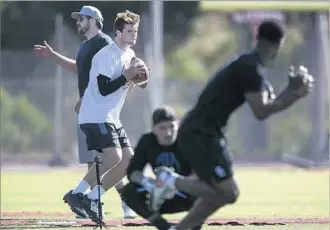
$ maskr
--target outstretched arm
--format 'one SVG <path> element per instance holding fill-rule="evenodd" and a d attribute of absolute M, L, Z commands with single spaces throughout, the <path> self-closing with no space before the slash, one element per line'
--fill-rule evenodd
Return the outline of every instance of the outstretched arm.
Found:
<path fill-rule="evenodd" d="M 272 114 L 282 111 L 286 109 L 299 99 L 299 97 L 296 92 L 290 89 L 291 88 L 285 88 L 279 96 L 274 99 L 271 100 L 265 97 L 265 92 L 249 92 L 245 94 L 245 97 L 251 108 L 255 116 L 258 120 L 263 120 L 270 116 Z"/>
<path fill-rule="evenodd" d="M 306 95 L 313 86 L 309 84 L 305 80 L 303 75 L 308 73 L 299 73 L 299 76 L 295 76 L 291 69 L 289 75 L 289 83 L 286 89 L 283 90 L 277 98 L 273 93 L 272 97 L 268 97 L 271 92 L 264 87 L 265 83 L 263 79 L 259 74 L 256 68 L 251 67 L 247 67 L 244 72 L 246 76 L 241 76 L 241 81 L 244 92 L 245 97 L 251 108 L 256 118 L 260 120 L 264 120 L 271 115 L 284 110 L 294 104 L 297 100 Z"/>
<path fill-rule="evenodd" d="M 55 51 L 53 51 L 53 54 L 52 59 L 55 63 L 59 65 L 64 69 L 69 72 L 76 73 L 77 73 L 77 69 L 76 62 L 75 60 L 67 57 L 58 53 Z"/>
<path fill-rule="evenodd" d="M 67 71 L 70 72 L 77 73 L 77 69 L 76 62 L 75 60 L 64 56 L 55 51 L 54 51 L 52 47 L 48 45 L 46 41 L 44 41 L 44 45 L 35 45 L 33 48 L 33 50 L 34 54 L 41 57 L 50 59 Z"/>

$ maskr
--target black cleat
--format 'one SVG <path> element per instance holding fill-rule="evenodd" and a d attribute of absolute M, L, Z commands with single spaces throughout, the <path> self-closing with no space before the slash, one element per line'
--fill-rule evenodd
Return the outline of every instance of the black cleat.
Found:
<path fill-rule="evenodd" d="M 98 224 L 100 224 L 99 206 L 99 200 L 93 200 L 87 197 L 89 196 L 85 195 L 84 195 L 81 202 L 82 204 L 83 209 L 85 210 L 90 219 L 94 222 Z M 102 220 L 102 225 L 105 226 L 105 224 Z M 102 213 L 101 215 L 101 219 L 103 217 Z M 100 204 L 103 205 L 103 204 L 104 203 Z"/>
<path fill-rule="evenodd" d="M 65 195 L 63 198 L 64 202 L 68 204 L 70 207 L 70 208 L 74 213 L 83 218 L 88 218 L 88 215 L 84 209 L 81 202 L 83 197 L 83 195 L 82 193 L 72 194 L 72 190 L 65 194 Z"/>

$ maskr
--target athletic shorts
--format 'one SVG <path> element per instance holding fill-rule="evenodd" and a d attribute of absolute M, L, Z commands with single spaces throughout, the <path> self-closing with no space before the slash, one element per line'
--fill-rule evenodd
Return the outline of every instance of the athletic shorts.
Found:
<path fill-rule="evenodd" d="M 93 123 L 87 123 L 85 124 L 80 124 L 81 130 L 85 133 L 87 146 L 87 150 L 95 150 L 99 152 L 103 152 L 101 150 L 105 148 L 110 148 L 114 147 L 121 148 L 132 147 L 129 140 L 123 127 L 116 128 L 114 124 L 108 123 L 101 123 L 97 124 Z"/>
<path fill-rule="evenodd" d="M 160 214 L 170 214 L 187 211 L 192 207 L 196 199 L 193 196 L 189 195 L 179 192 L 177 192 L 175 196 L 171 199 L 167 199 L 163 204 L 159 211 Z M 125 202 L 129 205 L 131 209 L 135 209 L 134 205 L 130 202 L 133 198 L 135 204 L 136 200 L 140 205 L 146 205 L 148 208 L 149 197 L 150 199 L 150 194 L 142 187 L 134 183 L 129 183 L 124 187 L 122 192 L 122 196 Z"/>
<path fill-rule="evenodd" d="M 189 161 L 193 170 L 201 180 L 211 185 L 212 185 L 212 180 L 219 181 L 219 182 L 230 178 L 233 176 L 232 165 L 232 156 L 228 149 L 227 140 L 223 134 L 218 134 L 207 132 L 206 130 L 193 128 L 189 127 L 189 125 L 182 123 L 179 129 L 177 140 L 179 149 L 181 153 L 187 161 Z"/>
<path fill-rule="evenodd" d="M 82 130 L 81 131 L 80 125 L 77 125 L 77 133 L 78 151 L 79 163 L 82 164 L 86 164 L 90 162 L 94 162 L 94 158 L 98 153 L 95 151 L 89 151 L 87 147 L 86 141 L 86 137 Z"/>

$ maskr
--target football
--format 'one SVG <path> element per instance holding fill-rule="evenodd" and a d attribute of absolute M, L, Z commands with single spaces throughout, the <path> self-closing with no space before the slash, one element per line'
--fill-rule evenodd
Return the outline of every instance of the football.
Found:
<path fill-rule="evenodd" d="M 143 89 L 147 84 L 149 80 L 150 74 L 149 69 L 145 62 L 141 59 L 136 57 L 135 60 L 135 65 L 138 66 L 143 66 L 145 71 L 144 72 L 143 74 L 139 74 L 135 77 L 132 79 L 135 84 L 141 87 L 142 85 Z"/>

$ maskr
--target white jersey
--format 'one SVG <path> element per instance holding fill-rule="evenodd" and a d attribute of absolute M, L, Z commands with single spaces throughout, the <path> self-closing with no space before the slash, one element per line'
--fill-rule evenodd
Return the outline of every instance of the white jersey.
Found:
<path fill-rule="evenodd" d="M 118 90 L 106 96 L 102 96 L 99 91 L 97 77 L 101 74 L 109 78 L 111 81 L 121 76 L 125 65 L 129 64 L 131 60 L 135 55 L 134 51 L 131 48 L 124 52 L 114 41 L 100 50 L 92 59 L 92 64 L 89 76 L 89 83 L 84 93 L 79 113 L 78 122 L 79 124 L 94 123 L 112 123 L 117 127 L 122 127 L 119 117 L 128 92 L 128 84 L 119 88 Z"/>

